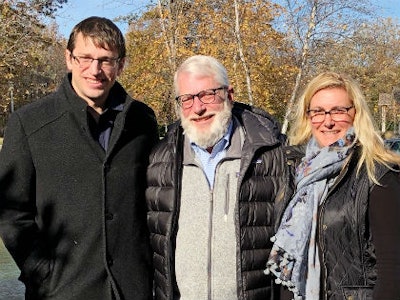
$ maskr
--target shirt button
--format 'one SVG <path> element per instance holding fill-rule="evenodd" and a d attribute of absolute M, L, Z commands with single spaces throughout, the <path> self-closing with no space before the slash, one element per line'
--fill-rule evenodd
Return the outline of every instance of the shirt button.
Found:
<path fill-rule="evenodd" d="M 106 220 L 113 220 L 114 215 L 111 213 L 107 213 L 105 214 Z"/>

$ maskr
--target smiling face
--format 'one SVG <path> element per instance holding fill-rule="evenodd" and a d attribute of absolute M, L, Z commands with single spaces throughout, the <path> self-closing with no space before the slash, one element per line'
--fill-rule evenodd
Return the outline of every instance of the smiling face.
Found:
<path fill-rule="evenodd" d="M 194 142 L 201 147 L 206 148 L 212 147 L 225 133 L 228 127 L 229 122 L 231 118 L 231 112 L 233 97 L 231 87 L 226 90 L 222 90 L 216 91 L 215 99 L 214 103 L 204 104 L 195 96 L 193 104 L 190 108 L 180 108 L 180 113 L 182 122 L 182 126 L 190 140 Z M 179 95 L 190 94 L 194 95 L 204 90 L 219 88 L 221 85 L 216 82 L 213 77 L 199 77 L 189 73 L 184 72 L 179 75 L 178 79 Z"/>
<path fill-rule="evenodd" d="M 124 58 L 117 62 L 113 68 L 105 68 L 98 60 L 94 60 L 88 67 L 81 67 L 77 61 L 71 56 L 80 57 L 87 57 L 97 59 L 101 59 L 118 58 L 118 52 L 109 50 L 96 46 L 90 37 L 86 38 L 80 33 L 76 36 L 75 47 L 71 54 L 70 50 L 66 50 L 66 63 L 68 68 L 72 73 L 72 85 L 76 93 L 82 98 L 91 106 L 95 106 L 102 107 L 107 99 L 109 92 L 116 80 L 122 71 L 124 63 Z"/>
<path fill-rule="evenodd" d="M 332 144 L 344 136 L 349 128 L 352 127 L 356 110 L 352 108 L 348 110 L 347 114 L 343 116 L 341 121 L 334 121 L 330 114 L 325 114 L 325 118 L 322 122 L 316 123 L 309 118 L 310 124 L 311 122 L 312 134 L 321 148 Z M 353 104 L 346 91 L 341 88 L 326 88 L 315 93 L 311 99 L 309 110 L 319 110 L 327 112 L 339 108 L 347 108 L 353 105 Z"/>

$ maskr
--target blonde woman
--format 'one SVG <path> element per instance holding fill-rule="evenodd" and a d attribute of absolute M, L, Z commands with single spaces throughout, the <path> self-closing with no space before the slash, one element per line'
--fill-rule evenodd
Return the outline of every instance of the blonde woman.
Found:
<path fill-rule="evenodd" d="M 359 85 L 348 76 L 331 72 L 324 72 L 310 81 L 299 101 L 299 105 L 289 137 L 291 145 L 302 146 L 305 152 L 296 170 L 296 192 L 286 209 L 277 232 L 273 238 L 274 246 L 270 255 L 266 271 L 274 274 L 285 289 L 281 299 L 400 299 L 400 175 L 399 171 L 400 157 L 386 149 L 380 136 L 375 128 L 371 114 Z"/>

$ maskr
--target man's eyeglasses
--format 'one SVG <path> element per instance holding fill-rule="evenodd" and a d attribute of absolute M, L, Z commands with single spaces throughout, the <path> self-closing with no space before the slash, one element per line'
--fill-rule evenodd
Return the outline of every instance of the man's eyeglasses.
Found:
<path fill-rule="evenodd" d="M 202 103 L 206 104 L 210 104 L 214 102 L 216 97 L 215 96 L 219 90 L 225 90 L 229 87 L 225 86 L 221 86 L 221 87 L 213 89 L 209 89 L 201 91 L 199 93 L 192 95 L 194 94 L 186 94 L 178 96 L 174 99 L 177 101 L 178 105 L 182 107 L 183 109 L 187 109 L 192 107 L 194 102 L 194 98 L 197 97 Z"/>
<path fill-rule="evenodd" d="M 72 54 L 70 55 L 79 66 L 81 68 L 86 68 L 90 67 L 93 61 L 98 61 L 99 64 L 101 68 L 106 69 L 111 69 L 115 68 L 120 58 L 107 58 L 109 57 L 96 59 L 95 58 L 83 56 L 76 56 Z"/>
<path fill-rule="evenodd" d="M 310 118 L 312 123 L 322 123 L 325 119 L 327 114 L 329 114 L 330 115 L 332 120 L 337 122 L 344 121 L 348 121 L 352 118 L 351 117 L 348 113 L 350 109 L 354 108 L 354 105 L 347 107 L 337 107 L 330 109 L 332 110 L 327 111 L 320 109 L 311 109 L 307 111 L 307 113 Z"/>

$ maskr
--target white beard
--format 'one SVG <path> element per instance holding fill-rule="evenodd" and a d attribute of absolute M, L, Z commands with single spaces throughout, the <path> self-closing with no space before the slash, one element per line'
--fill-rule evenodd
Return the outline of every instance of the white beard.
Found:
<path fill-rule="evenodd" d="M 183 117 L 182 113 L 180 113 L 181 117 L 181 123 L 184 130 L 184 134 L 186 134 L 190 141 L 194 143 L 201 148 L 206 149 L 214 146 L 224 135 L 227 131 L 230 121 L 232 117 L 232 103 L 227 100 L 224 103 L 224 109 L 216 114 L 212 123 L 209 130 L 203 131 L 199 131 L 191 122 L 188 118 Z"/>

